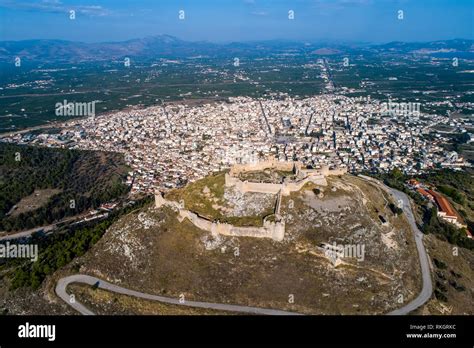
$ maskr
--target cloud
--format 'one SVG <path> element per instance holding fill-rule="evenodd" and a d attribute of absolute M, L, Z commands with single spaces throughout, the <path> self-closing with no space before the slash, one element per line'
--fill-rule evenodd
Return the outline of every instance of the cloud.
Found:
<path fill-rule="evenodd" d="M 69 13 L 69 11 L 74 10 L 78 14 L 82 14 L 88 16 L 106 16 L 111 14 L 111 11 L 101 6 L 97 5 L 67 5 L 63 4 L 60 0 L 45 0 L 29 2 L 9 0 L 0 0 L 0 7 L 16 10 L 25 11 L 41 12 L 56 13 Z"/>

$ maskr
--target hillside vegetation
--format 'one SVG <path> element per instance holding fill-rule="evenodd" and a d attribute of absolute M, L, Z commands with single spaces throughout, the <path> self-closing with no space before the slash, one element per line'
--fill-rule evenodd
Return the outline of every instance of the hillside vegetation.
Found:
<path fill-rule="evenodd" d="M 67 216 L 73 216 L 118 197 L 128 192 L 128 188 L 124 183 L 127 170 L 121 154 L 24 146 L 0 143 L 0 230 L 20 230 L 48 224 L 62 219 Z M 18 214 L 11 214 L 12 208 L 23 199 L 31 195 L 37 190 L 56 189 L 58 193 L 54 194 L 40 208 Z"/>

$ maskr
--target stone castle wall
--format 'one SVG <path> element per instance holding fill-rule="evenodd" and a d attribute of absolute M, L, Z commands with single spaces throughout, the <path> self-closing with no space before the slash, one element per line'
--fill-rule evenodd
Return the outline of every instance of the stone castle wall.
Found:
<path fill-rule="evenodd" d="M 281 184 L 265 183 L 256 183 L 252 182 L 242 181 L 236 177 L 235 177 L 228 173 L 225 173 L 225 186 L 228 187 L 235 186 L 237 190 L 243 193 L 248 192 L 256 192 L 270 194 L 277 194 L 280 190 L 282 186 Z"/>
<path fill-rule="evenodd" d="M 264 220 L 263 227 L 244 227 L 234 226 L 230 224 L 213 221 L 208 220 L 199 216 L 195 213 L 185 209 L 177 202 L 166 200 L 159 192 L 155 196 L 155 207 L 159 208 L 163 206 L 168 206 L 178 212 L 178 219 L 181 223 L 184 219 L 188 219 L 193 225 L 202 230 L 209 232 L 214 235 L 220 234 L 221 235 L 242 237 L 270 238 L 276 241 L 283 241 L 285 230 L 285 225 L 284 221 L 276 221 L 276 222 Z"/>
<path fill-rule="evenodd" d="M 242 193 L 251 192 L 257 193 L 276 194 L 281 191 L 282 195 L 287 196 L 292 192 L 299 191 L 306 183 L 310 182 L 322 186 L 327 186 L 326 176 L 335 175 L 342 175 L 348 172 L 346 168 L 330 169 L 326 166 L 319 169 L 303 169 L 301 162 L 281 162 L 274 160 L 245 165 L 239 164 L 232 166 L 229 172 L 225 174 L 225 187 L 234 187 Z M 290 182 L 285 182 L 280 184 L 266 183 L 262 183 L 243 181 L 238 178 L 238 174 L 248 171 L 262 171 L 266 169 L 272 169 L 286 171 L 296 170 L 296 176 L 300 178 L 298 181 Z"/>
<path fill-rule="evenodd" d="M 300 166 L 300 162 L 283 162 L 275 160 L 268 160 L 260 162 L 248 164 L 236 164 L 232 166 L 229 172 L 231 176 L 237 176 L 241 173 L 251 171 L 262 171 L 265 169 L 273 169 L 285 171 L 292 171 L 295 165 Z M 300 169 L 298 166 L 296 169 Z"/>

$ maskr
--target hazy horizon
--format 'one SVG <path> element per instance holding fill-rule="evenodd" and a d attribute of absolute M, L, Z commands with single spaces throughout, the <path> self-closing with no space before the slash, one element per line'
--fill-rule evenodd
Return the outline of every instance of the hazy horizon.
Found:
<path fill-rule="evenodd" d="M 456 37 L 443 39 L 423 40 L 404 41 L 400 40 L 382 41 L 377 42 L 373 41 L 342 40 L 336 39 L 333 40 L 327 39 L 306 40 L 300 39 L 285 39 L 279 38 L 255 40 L 233 40 L 223 41 L 201 40 L 188 40 L 184 38 L 164 33 L 165 34 L 158 34 L 139 37 L 135 37 L 127 39 L 123 39 L 99 41 L 72 40 L 51 38 L 40 38 L 42 37 L 28 39 L 8 40 L 0 40 L 2 42 L 43 41 L 55 41 L 74 42 L 90 44 L 98 43 L 119 43 L 128 41 L 145 39 L 150 38 L 156 38 L 162 36 L 168 36 L 186 42 L 205 42 L 213 44 L 221 44 L 223 45 L 235 43 L 244 43 L 246 44 L 268 42 L 279 42 L 298 43 L 302 44 L 306 43 L 311 44 L 326 44 L 355 45 L 379 45 L 388 44 L 393 42 L 412 43 L 417 43 L 461 40 L 474 41 L 472 38 Z"/>

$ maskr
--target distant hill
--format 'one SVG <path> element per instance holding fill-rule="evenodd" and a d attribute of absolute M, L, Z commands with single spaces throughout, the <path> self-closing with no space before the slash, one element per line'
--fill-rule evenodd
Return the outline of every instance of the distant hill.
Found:
<path fill-rule="evenodd" d="M 217 49 L 215 44 L 200 42 L 195 42 L 191 43 L 183 41 L 171 36 L 163 35 L 162 36 L 150 37 L 119 42 L 88 43 L 56 40 L 5 41 L 0 43 L 0 61 L 13 61 L 15 57 L 19 57 L 34 61 L 42 60 L 57 61 L 69 61 L 73 62 L 82 61 L 107 60 L 127 57 L 180 56 L 189 56 L 202 54 L 202 52 L 212 52 Z"/>
<path fill-rule="evenodd" d="M 278 40 L 251 42 L 236 42 L 225 44 L 219 44 L 202 41 L 196 42 L 185 41 L 170 35 L 160 35 L 118 42 L 89 43 L 55 40 L 0 41 L 0 62 L 13 62 L 16 56 L 30 61 L 65 62 L 98 61 L 116 59 L 127 57 L 150 59 L 157 57 L 164 58 L 179 58 L 201 56 L 209 57 L 262 56 L 287 52 L 300 53 L 311 53 L 319 55 L 327 55 L 354 52 L 362 53 L 367 52 L 407 53 L 411 52 L 428 54 L 439 51 L 473 52 L 474 41 L 462 39 L 416 43 L 394 42 L 378 45 L 359 44 L 355 45 L 330 43 L 314 43 Z"/>
<path fill-rule="evenodd" d="M 341 53 L 342 52 L 336 49 L 328 48 L 321 48 L 312 52 L 313 54 L 320 55 L 333 55 Z"/>
<path fill-rule="evenodd" d="M 454 39 L 452 40 L 444 40 L 428 42 L 413 42 L 415 43 L 400 42 L 396 41 L 384 44 L 371 46 L 375 49 L 384 51 L 385 50 L 401 52 L 410 52 L 414 51 L 423 52 L 431 52 L 443 50 L 447 50 L 463 52 L 473 52 L 473 45 L 474 41 L 465 39 Z"/>

